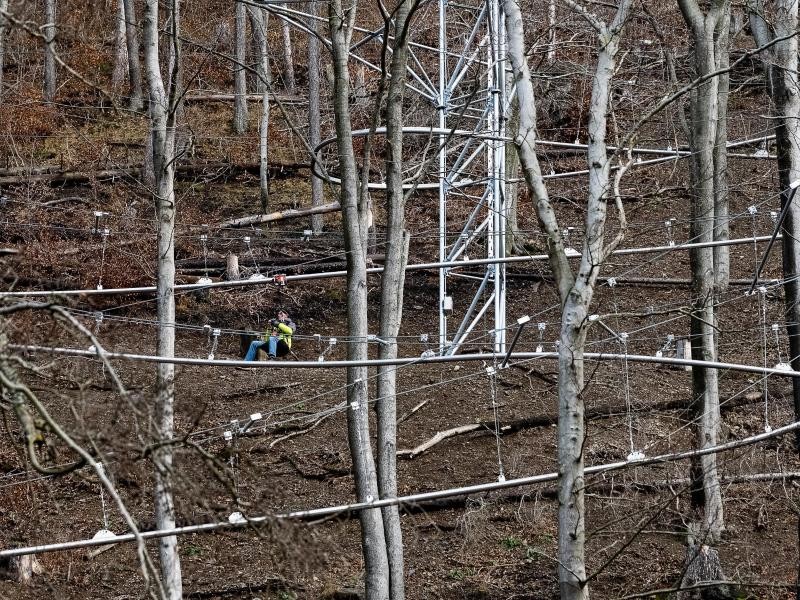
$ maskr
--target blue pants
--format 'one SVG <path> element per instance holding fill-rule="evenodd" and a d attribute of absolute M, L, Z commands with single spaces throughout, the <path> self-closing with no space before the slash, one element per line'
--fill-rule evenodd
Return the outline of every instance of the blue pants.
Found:
<path fill-rule="evenodd" d="M 289 353 L 289 348 L 285 341 L 281 340 L 276 336 L 270 336 L 266 342 L 257 340 L 252 342 L 244 359 L 246 361 L 255 361 L 257 356 L 258 350 L 266 346 L 270 358 L 274 358 L 278 355 L 283 356 Z"/>

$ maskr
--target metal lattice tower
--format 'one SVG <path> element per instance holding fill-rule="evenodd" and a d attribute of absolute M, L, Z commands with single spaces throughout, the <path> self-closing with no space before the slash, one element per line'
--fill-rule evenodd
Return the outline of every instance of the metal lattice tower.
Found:
<path fill-rule="evenodd" d="M 499 0 L 486 0 L 471 11 L 459 4 L 458 36 L 448 31 L 450 9 L 447 0 L 439 0 L 439 91 L 438 104 L 440 138 L 439 161 L 439 261 L 457 263 L 477 240 L 485 239 L 487 259 L 505 257 L 507 212 L 505 201 L 505 126 L 508 109 L 506 75 L 506 40 L 504 22 Z M 488 264 L 472 301 L 458 305 L 448 291 L 448 278 L 458 275 L 443 267 L 439 273 L 439 348 L 449 354 L 455 353 L 481 320 L 488 315 L 493 315 L 493 343 L 495 352 L 504 352 L 506 344 L 506 280 L 504 264 Z M 467 199 L 473 206 L 455 241 L 448 245 L 448 207 L 461 198 Z M 453 138 L 446 133 L 455 129 L 464 130 L 465 121 L 470 122 L 472 135 L 464 141 Z M 483 183 L 467 175 L 471 166 L 476 163 L 486 169 Z M 460 152 L 452 159 L 451 141 L 464 142 Z M 460 319 L 460 324 L 453 330 L 448 322 Z"/>
<path fill-rule="evenodd" d="M 417 15 L 414 28 L 426 18 L 431 24 L 438 6 L 438 32 L 436 45 L 412 41 L 410 45 L 407 88 L 431 107 L 430 120 L 422 126 L 404 127 L 408 134 L 438 136 L 438 169 L 423 183 L 416 185 L 417 189 L 438 190 L 438 260 L 454 265 L 439 269 L 438 311 L 440 352 L 454 354 L 483 320 L 482 331 L 489 330 L 495 352 L 506 352 L 506 269 L 504 264 L 488 264 L 480 275 L 458 273 L 455 269 L 471 252 L 483 253 L 487 259 L 505 258 L 507 213 L 506 198 L 506 124 L 512 92 L 507 78 L 505 25 L 500 0 L 482 0 L 475 4 L 451 4 L 446 0 L 424 6 L 424 15 Z M 357 23 L 351 47 L 353 60 L 367 68 L 379 70 L 378 66 L 363 55 L 366 47 L 383 42 L 383 31 L 359 28 Z M 304 30 L 308 16 L 282 3 L 266 1 L 264 5 L 273 14 Z M 448 282 L 455 277 L 479 280 L 478 288 L 471 298 L 450 296 Z M 369 183 L 370 189 L 385 189 L 382 183 Z M 368 130 L 356 130 L 353 135 L 365 135 Z M 384 133 L 386 129 L 378 128 L 375 133 Z M 434 64 L 437 72 L 428 73 Z"/>

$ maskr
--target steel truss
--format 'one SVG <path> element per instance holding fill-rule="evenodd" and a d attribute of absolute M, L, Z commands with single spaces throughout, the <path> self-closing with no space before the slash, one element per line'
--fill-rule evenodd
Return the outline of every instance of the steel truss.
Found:
<path fill-rule="evenodd" d="M 506 75 L 506 39 L 504 17 L 499 0 L 483 0 L 475 5 L 451 3 L 447 0 L 437 0 L 438 4 L 426 3 L 428 10 L 438 5 L 438 47 L 418 42 L 410 43 L 407 87 L 432 107 L 429 133 L 438 137 L 438 169 L 435 175 L 438 184 L 419 188 L 438 187 L 439 261 L 449 265 L 439 269 L 438 311 L 439 315 L 439 350 L 447 354 L 456 353 L 467 338 L 483 319 L 482 329 L 489 330 L 494 351 L 501 353 L 506 351 L 506 268 L 504 263 L 487 264 L 473 297 L 453 297 L 449 291 L 449 281 L 455 274 L 449 264 L 455 266 L 469 255 L 481 254 L 488 259 L 505 259 L 507 214 L 506 197 L 506 124 L 511 93 Z M 370 30 L 356 26 L 351 49 L 353 60 L 376 71 L 380 68 L 363 55 L 366 49 L 384 41 L 383 29 Z M 309 17 L 288 4 L 269 0 L 261 5 L 277 16 L 306 31 Z M 407 134 L 419 134 L 419 127 L 407 127 Z M 428 73 L 428 65 L 438 65 L 437 73 Z M 384 187 L 371 184 L 371 189 Z M 328 139 L 317 150 L 328 144 Z M 325 177 L 335 183 L 335 178 Z"/>

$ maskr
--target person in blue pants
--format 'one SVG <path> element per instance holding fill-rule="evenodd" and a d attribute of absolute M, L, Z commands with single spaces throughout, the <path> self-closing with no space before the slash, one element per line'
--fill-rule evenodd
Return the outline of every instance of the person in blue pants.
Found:
<path fill-rule="evenodd" d="M 292 337 L 296 329 L 296 325 L 291 319 L 286 311 L 282 309 L 277 312 L 277 318 L 269 320 L 270 328 L 265 334 L 264 340 L 256 340 L 252 342 L 244 359 L 246 361 L 255 361 L 259 349 L 266 347 L 268 355 L 271 359 L 288 354 L 292 345 Z"/>

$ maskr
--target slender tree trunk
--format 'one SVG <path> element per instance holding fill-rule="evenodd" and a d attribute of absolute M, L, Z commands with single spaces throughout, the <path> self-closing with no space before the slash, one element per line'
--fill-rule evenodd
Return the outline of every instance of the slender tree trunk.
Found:
<path fill-rule="evenodd" d="M 621 32 L 630 12 L 631 0 L 621 1 L 610 27 L 593 14 L 587 18 L 595 29 L 600 41 L 589 110 L 587 162 L 589 173 L 589 183 L 582 257 L 576 276 L 568 262 L 555 213 L 542 177 L 539 162 L 535 152 L 536 132 L 536 108 L 531 77 L 526 58 L 522 15 L 517 0 L 504 0 L 509 55 L 519 103 L 519 120 L 515 140 L 525 182 L 534 200 L 540 226 L 547 239 L 549 257 L 562 305 L 559 353 L 559 421 L 558 425 L 559 523 L 558 553 L 560 596 L 562 600 L 589 600 L 589 591 L 586 579 L 585 546 L 584 466 L 583 449 L 586 434 L 582 393 L 584 385 L 583 359 L 589 310 L 601 265 L 624 237 L 625 223 L 623 207 L 610 180 L 610 163 L 606 147 L 607 113 Z M 613 194 L 619 213 L 620 229 L 611 242 L 605 241 L 608 200 Z"/>
<path fill-rule="evenodd" d="M 4 16 L 0 12 L 0 100 L 2 100 L 3 96 L 4 63 L 6 40 L 8 29 L 7 22 Z M 0 11 L 8 12 L 8 0 L 0 0 Z"/>
<path fill-rule="evenodd" d="M 520 250 L 519 237 L 518 209 L 519 197 L 519 186 L 517 181 L 520 164 L 519 157 L 515 147 L 509 147 L 506 152 L 506 160 L 505 171 L 508 182 L 505 189 L 507 213 L 505 248 L 505 253 L 510 256 Z M 510 113 L 507 124 L 507 131 L 514 131 L 518 128 L 519 112 L 519 104 L 515 97 L 510 107 Z M 507 82 L 508 96 L 512 95 L 512 83 L 509 78 Z"/>
<path fill-rule="evenodd" d="M 778 158 L 778 173 L 782 207 L 786 205 L 792 194 L 790 187 L 793 182 L 800 180 L 800 92 L 798 76 L 798 37 L 793 35 L 775 43 L 771 49 L 764 52 L 768 85 L 767 90 L 771 97 Z M 800 195 L 796 193 L 782 225 L 782 253 L 785 299 L 785 319 L 789 340 L 790 362 L 795 370 L 800 370 L 800 283 L 796 276 L 800 269 Z M 749 7 L 751 30 L 758 46 L 765 46 L 777 37 L 785 37 L 798 30 L 798 4 L 796 0 L 778 0 L 774 3 L 775 13 L 773 18 L 767 19 L 762 2 L 755 2 Z M 800 381 L 792 378 L 795 420 L 800 420 Z M 796 447 L 800 453 L 800 431 L 795 434 Z"/>
<path fill-rule="evenodd" d="M 281 19 L 282 34 L 283 40 L 285 64 L 285 83 L 286 89 L 289 94 L 296 94 L 296 89 L 294 67 L 293 53 L 290 28 L 289 24 L 286 20 Z"/>
<path fill-rule="evenodd" d="M 126 76 L 128 71 L 127 62 L 126 27 L 124 4 L 124 0 L 118 0 L 116 25 L 115 30 L 115 59 L 114 68 L 112 74 L 112 84 L 114 88 L 118 88 L 122 83 Z"/>
<path fill-rule="evenodd" d="M 789 201 L 791 185 L 800 179 L 800 91 L 798 73 L 798 40 L 796 35 L 777 43 L 774 51 L 775 61 L 773 68 L 775 114 L 778 118 L 776 132 L 778 155 L 779 183 L 782 190 L 782 207 Z M 784 285 L 785 295 L 785 318 L 789 340 L 791 364 L 795 370 L 800 370 L 800 282 L 796 277 L 800 270 L 800 200 L 796 194 L 789 208 L 782 227 L 783 241 L 783 270 L 786 281 Z M 782 37 L 798 30 L 798 0 L 777 0 L 777 17 L 775 23 L 776 35 Z M 792 378 L 795 419 L 800 420 L 800 382 Z M 796 447 L 800 453 L 800 432 L 795 432 Z"/>
<path fill-rule="evenodd" d="M 56 49 L 55 44 L 57 11 L 56 0 L 45 0 L 45 23 L 42 29 L 45 41 L 43 100 L 47 103 L 52 103 L 55 97 L 57 81 L 57 68 L 55 56 Z"/>
<path fill-rule="evenodd" d="M 309 125 L 309 143 L 313 149 L 321 142 L 320 87 L 320 64 L 319 41 L 316 35 L 318 28 L 316 16 L 320 13 L 317 8 L 319 2 L 311 1 L 309 8 L 309 27 L 311 31 L 308 40 L 308 71 Z M 321 206 L 324 200 L 323 195 L 323 180 L 312 174 L 311 179 L 311 207 Z M 311 227 L 314 234 L 319 234 L 322 230 L 325 218 L 320 213 L 311 216 Z"/>
<path fill-rule="evenodd" d="M 159 324 L 157 355 L 164 357 L 173 357 L 175 342 L 175 308 L 174 293 L 175 271 L 174 244 L 176 201 L 174 190 L 175 116 L 176 97 L 179 93 L 180 58 L 178 37 L 179 23 L 176 4 L 179 0 L 172 0 L 171 44 L 174 62 L 171 70 L 170 95 L 166 93 L 159 62 L 158 35 L 158 0 L 146 0 L 144 23 L 144 46 L 145 62 L 150 98 L 151 132 L 154 174 L 156 182 L 154 198 L 158 223 L 158 250 L 157 313 Z M 155 510 L 156 528 L 171 529 L 176 525 L 173 483 L 174 470 L 172 444 L 159 444 L 153 454 L 155 469 Z M 174 436 L 174 364 L 160 363 L 157 367 L 157 441 L 171 440 Z M 173 600 L 182 599 L 182 581 L 177 536 L 168 536 L 159 540 L 162 579 L 167 598 Z"/>
<path fill-rule="evenodd" d="M 262 9 L 252 6 L 248 6 L 252 30 L 258 55 L 259 88 L 262 94 L 262 111 L 259 130 L 259 159 L 260 203 L 262 215 L 266 213 L 268 209 L 269 192 L 268 169 L 268 139 L 270 110 L 267 80 L 269 71 L 267 33 L 268 13 Z"/>
<path fill-rule="evenodd" d="M 556 16 L 556 0 L 548 0 L 548 40 L 547 61 L 551 64 L 555 61 L 556 55 L 556 44 L 557 38 L 556 29 L 557 25 Z"/>
<path fill-rule="evenodd" d="M 386 103 L 386 128 L 387 150 L 386 166 L 387 204 L 386 253 L 385 268 L 382 278 L 380 327 L 379 336 L 383 342 L 379 347 L 379 358 L 393 359 L 398 355 L 397 338 L 402 320 L 405 267 L 408 259 L 409 235 L 405 227 L 405 197 L 403 187 L 403 101 L 406 77 L 411 8 L 415 0 L 402 0 L 394 14 L 394 38 Z M 396 368 L 382 366 L 378 371 L 377 383 L 378 445 L 378 482 L 382 498 L 397 496 L 397 481 L 396 458 L 397 449 L 396 380 Z M 389 565 L 390 585 L 390 599 L 404 600 L 403 548 L 402 533 L 398 506 L 383 508 L 383 519 Z"/>
<path fill-rule="evenodd" d="M 691 238 L 697 242 L 712 242 L 720 235 L 727 235 L 727 186 L 720 185 L 726 175 L 716 170 L 726 164 L 715 149 L 719 142 L 718 127 L 720 120 L 721 80 L 713 76 L 692 90 L 690 102 L 690 142 L 693 152 L 690 171 L 693 196 Z M 727 261 L 727 253 L 716 253 L 712 248 L 697 248 L 689 251 L 693 282 L 692 289 L 691 347 L 694 360 L 716 361 L 716 294 L 727 285 L 728 263 L 716 263 L 715 259 Z M 694 0 L 677 0 L 692 35 L 696 76 L 711 74 L 728 59 L 719 59 L 718 52 L 727 36 L 728 19 L 724 18 L 730 3 L 726 0 L 714 3 L 708 14 L 704 14 Z M 692 372 L 697 444 L 700 449 L 717 444 L 720 425 L 718 374 L 716 370 L 695 367 Z M 699 457 L 692 469 L 695 480 L 693 499 L 697 508 L 702 508 L 705 534 L 713 541 L 719 539 L 724 528 L 723 506 L 716 465 L 716 454 Z M 725 211 L 725 215 L 717 215 L 717 208 Z M 721 233 L 717 231 L 716 225 L 723 225 Z"/>
<path fill-rule="evenodd" d="M 125 32 L 126 37 L 128 74 L 130 83 L 130 95 L 129 106 L 132 111 L 138 111 L 142 109 L 143 104 L 142 79 L 139 55 L 139 44 L 137 30 L 137 24 L 134 0 L 121 0 L 124 8 L 126 25 Z"/>
<path fill-rule="evenodd" d="M 713 154 L 714 172 L 714 241 L 727 241 L 730 237 L 729 214 L 729 188 L 727 178 L 727 144 L 728 140 L 727 113 L 730 79 L 729 73 L 723 72 L 719 77 L 717 95 L 717 119 Z M 714 32 L 714 56 L 716 65 L 715 69 L 725 71 L 729 65 L 730 4 L 727 4 Z M 714 248 L 715 282 L 715 292 L 720 295 L 727 290 L 730 277 L 729 245 L 721 245 Z"/>
<path fill-rule="evenodd" d="M 333 61 L 334 85 L 334 115 L 341 182 L 340 199 L 347 260 L 348 334 L 353 342 L 348 345 L 347 360 L 364 361 L 368 355 L 366 337 L 368 333 L 367 307 L 366 252 L 367 231 L 359 202 L 357 168 L 353 146 L 349 102 L 348 63 L 352 24 L 357 6 L 352 4 L 345 10 L 341 0 L 331 0 L 328 5 L 328 15 Z M 348 435 L 354 468 L 357 499 L 363 503 L 378 498 L 378 485 L 369 432 L 368 395 L 368 369 L 364 367 L 349 367 L 347 371 L 348 397 Z M 381 510 L 363 510 L 360 515 L 365 573 L 365 592 L 367 600 L 387 600 L 389 596 L 388 562 Z"/>
<path fill-rule="evenodd" d="M 243 2 L 235 1 L 235 21 L 234 42 L 235 46 L 234 79 L 234 104 L 233 131 L 238 134 L 244 133 L 247 129 L 248 123 L 248 117 L 246 75 L 246 71 L 244 67 L 246 63 L 246 6 Z"/>

